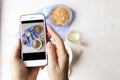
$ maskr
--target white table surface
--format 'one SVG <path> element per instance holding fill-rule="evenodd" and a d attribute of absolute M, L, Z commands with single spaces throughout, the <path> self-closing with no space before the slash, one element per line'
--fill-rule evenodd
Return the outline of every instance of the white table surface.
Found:
<path fill-rule="evenodd" d="M 76 30 L 80 32 L 82 36 L 82 40 L 86 42 L 88 46 L 84 47 L 83 53 L 82 54 L 79 60 L 74 65 L 72 69 L 72 73 L 70 76 L 70 80 L 120 80 L 120 0 L 3 0 L 2 15 L 2 45 L 0 57 L 1 61 L 1 78 L 0 80 L 11 80 L 10 78 L 9 65 L 9 60 L 13 46 L 15 43 L 15 33 L 18 32 L 19 22 L 19 18 L 21 14 L 25 14 L 32 13 L 37 10 L 38 10 L 43 7 L 52 5 L 57 4 L 64 4 L 72 8 L 76 11 L 76 17 L 72 25 L 71 26 L 70 30 Z M 48 78 L 46 73 L 43 69 L 39 74 L 38 80 L 48 80 Z"/>

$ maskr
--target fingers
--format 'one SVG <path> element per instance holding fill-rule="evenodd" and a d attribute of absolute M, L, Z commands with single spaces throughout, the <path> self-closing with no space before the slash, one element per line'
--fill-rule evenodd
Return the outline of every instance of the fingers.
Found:
<path fill-rule="evenodd" d="M 50 36 L 54 38 L 56 45 L 56 47 L 63 50 L 64 49 L 64 45 L 62 39 L 58 36 L 56 32 L 53 31 L 50 27 L 51 26 L 47 26 L 47 30 Z"/>
<path fill-rule="evenodd" d="M 47 30 L 47 27 L 45 27 L 46 31 L 46 42 L 50 41 L 51 36 L 50 35 Z"/>
<path fill-rule="evenodd" d="M 47 26 L 47 30 L 50 36 L 52 37 L 57 41 L 61 40 L 61 38 L 56 34 L 57 33 L 53 31 L 50 27 L 51 26 Z"/>
<path fill-rule="evenodd" d="M 50 66 L 58 64 L 57 63 L 57 55 L 56 54 L 54 45 L 50 42 L 47 43 L 47 48 L 48 60 L 48 67 L 50 64 Z"/>
<path fill-rule="evenodd" d="M 12 58 L 15 59 L 20 59 L 21 48 L 19 47 L 21 46 L 20 43 L 20 39 L 18 39 L 15 47 L 14 48 L 13 52 L 12 53 Z"/>
<path fill-rule="evenodd" d="M 46 35 L 47 35 L 46 41 L 47 39 L 47 42 L 50 41 L 51 36 L 47 31 Z"/>

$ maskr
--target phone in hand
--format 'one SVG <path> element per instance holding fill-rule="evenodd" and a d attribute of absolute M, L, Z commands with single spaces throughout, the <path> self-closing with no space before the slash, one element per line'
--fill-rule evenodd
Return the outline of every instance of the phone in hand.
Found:
<path fill-rule="evenodd" d="M 29 14 L 27 15 L 22 15 L 20 18 L 20 27 L 21 43 L 21 58 L 25 64 L 27 68 L 28 67 L 43 66 L 47 64 L 47 60 L 46 47 L 46 35 L 45 20 L 45 16 L 42 14 Z"/>

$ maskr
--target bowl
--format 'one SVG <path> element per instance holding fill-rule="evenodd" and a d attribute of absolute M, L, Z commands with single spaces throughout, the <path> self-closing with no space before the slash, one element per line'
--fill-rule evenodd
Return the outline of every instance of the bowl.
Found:
<path fill-rule="evenodd" d="M 35 25 L 34 28 L 34 32 L 38 33 L 38 34 L 42 32 L 42 27 L 39 25 Z"/>
<path fill-rule="evenodd" d="M 63 26 L 67 25 L 71 22 L 72 18 L 72 13 L 71 9 L 64 5 L 58 5 L 60 6 L 56 6 L 51 12 L 49 16 L 52 23 L 57 26 Z"/>
<path fill-rule="evenodd" d="M 43 41 L 45 41 L 45 37 L 43 33 L 42 32 L 39 36 L 39 38 Z"/>
<path fill-rule="evenodd" d="M 32 47 L 35 49 L 40 49 L 42 46 L 42 41 L 39 39 L 35 39 L 32 43 Z"/>
<path fill-rule="evenodd" d="M 31 33 L 29 31 L 25 33 L 26 38 L 27 37 L 30 37 L 31 35 Z"/>

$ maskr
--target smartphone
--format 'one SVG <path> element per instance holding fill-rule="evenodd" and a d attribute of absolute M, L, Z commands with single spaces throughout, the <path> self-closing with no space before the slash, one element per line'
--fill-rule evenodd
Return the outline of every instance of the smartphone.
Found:
<path fill-rule="evenodd" d="M 22 15 L 20 18 L 20 26 L 21 42 L 21 58 L 25 64 L 27 68 L 28 67 L 41 66 L 43 66 L 47 64 L 46 46 L 46 36 L 45 21 L 45 16 L 42 14 L 30 14 L 28 15 Z"/>

